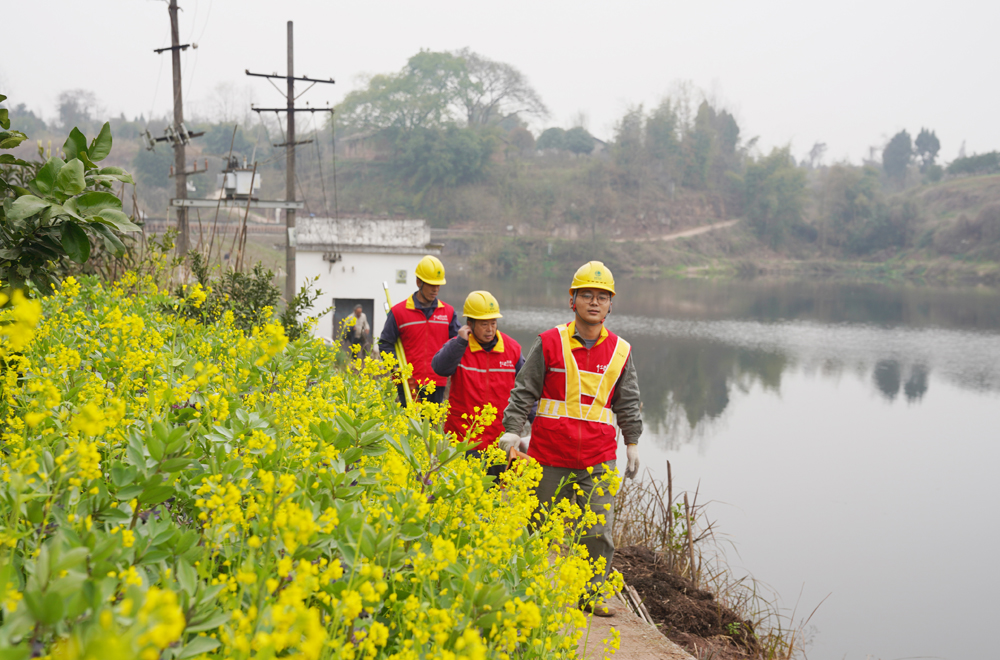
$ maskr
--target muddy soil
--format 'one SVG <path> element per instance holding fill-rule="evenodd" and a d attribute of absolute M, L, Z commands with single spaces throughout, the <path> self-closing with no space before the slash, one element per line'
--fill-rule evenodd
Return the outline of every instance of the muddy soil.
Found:
<path fill-rule="evenodd" d="M 690 581 L 669 572 L 660 557 L 649 550 L 638 546 L 628 546 L 616 550 L 612 566 L 623 575 L 626 584 L 636 589 L 654 622 L 664 635 L 697 657 L 712 657 L 718 660 L 734 660 L 756 657 L 759 652 L 751 622 L 741 620 L 734 612 L 715 601 L 712 593 L 696 588 Z"/>

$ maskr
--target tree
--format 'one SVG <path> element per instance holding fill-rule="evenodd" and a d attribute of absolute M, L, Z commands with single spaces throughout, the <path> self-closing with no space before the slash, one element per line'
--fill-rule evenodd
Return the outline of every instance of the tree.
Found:
<path fill-rule="evenodd" d="M 229 154 L 231 144 L 233 153 L 249 155 L 253 149 L 254 143 L 249 140 L 242 128 L 238 128 L 234 138 L 232 124 L 215 124 L 205 130 L 204 144 L 209 154 L 225 157 Z"/>
<path fill-rule="evenodd" d="M 536 146 L 538 150 L 564 150 L 566 147 L 566 131 L 558 127 L 552 127 L 543 131 L 536 142 Z"/>
<path fill-rule="evenodd" d="M 930 167 L 934 166 L 936 157 L 940 149 L 940 143 L 934 131 L 930 131 L 922 127 L 914 143 L 916 156 L 921 159 L 921 172 L 926 173 Z"/>
<path fill-rule="evenodd" d="M 645 147 L 645 119 L 642 104 L 629 109 L 615 127 L 615 139 L 612 151 L 615 163 L 621 173 L 625 185 L 632 186 L 639 186 L 644 177 L 647 163 L 647 155 Z"/>
<path fill-rule="evenodd" d="M 417 128 L 440 128 L 453 123 L 463 123 L 468 127 L 496 126 L 520 114 L 544 117 L 549 113 L 537 93 L 528 83 L 524 75 L 512 65 L 488 59 L 467 49 L 453 52 L 422 51 L 409 59 L 405 67 L 399 73 L 376 75 L 369 79 L 367 88 L 350 92 L 338 108 L 338 120 L 356 131 L 371 131 L 388 129 L 411 130 Z"/>
<path fill-rule="evenodd" d="M 88 130 L 94 122 L 94 116 L 98 110 L 98 102 L 95 94 L 91 91 L 80 89 L 62 91 L 58 97 L 57 101 L 60 124 L 64 129 L 68 130 L 73 127 L 83 127 L 84 130 Z"/>
<path fill-rule="evenodd" d="M 781 149 L 776 148 L 767 156 L 747 164 L 743 179 L 747 218 L 758 235 L 774 248 L 782 244 L 790 230 L 801 224 L 807 195 L 805 172 L 794 165 L 789 146 Z"/>
<path fill-rule="evenodd" d="M 166 188 L 169 182 L 169 171 L 174 162 L 174 155 L 168 147 L 161 147 L 155 150 L 140 149 L 131 163 L 138 182 L 144 186 L 155 188 Z"/>
<path fill-rule="evenodd" d="M 388 129 L 407 131 L 419 128 L 440 128 L 455 121 L 458 117 L 453 104 L 461 79 L 465 77 L 465 61 L 452 54 L 422 51 L 409 59 L 403 70 L 395 74 L 382 74 L 371 77 L 366 88 L 349 93 L 338 107 L 336 116 L 341 123 L 356 131 L 376 131 Z"/>
<path fill-rule="evenodd" d="M 679 117 L 673 103 L 670 99 L 666 99 L 646 118 L 645 131 L 645 143 L 647 151 L 652 159 L 665 163 L 676 159 L 680 151 L 680 142 L 678 138 Z"/>
<path fill-rule="evenodd" d="M 565 136 L 565 149 L 575 154 L 580 155 L 590 154 L 593 150 L 595 146 L 595 140 L 591 134 L 581 126 L 577 126 L 566 131 Z"/>
<path fill-rule="evenodd" d="M 529 154 L 535 149 L 536 141 L 531 131 L 526 128 L 519 126 L 511 130 L 508 134 L 508 138 L 509 142 L 514 149 L 521 154 Z"/>
<path fill-rule="evenodd" d="M 484 126 L 493 124 L 507 117 L 518 115 L 527 115 L 539 118 L 547 117 L 549 112 L 539 95 L 530 85 L 521 71 L 509 64 L 495 61 L 473 52 L 467 47 L 451 54 L 465 61 L 464 77 L 459 80 L 456 92 L 456 100 L 464 109 L 467 126 Z"/>
<path fill-rule="evenodd" d="M 883 169 L 888 177 L 900 183 L 905 179 L 906 173 L 913 156 L 913 151 L 911 138 L 907 130 L 903 130 L 892 137 L 884 149 L 882 155 Z"/>
<path fill-rule="evenodd" d="M 815 142 L 808 155 L 810 169 L 815 169 L 822 165 L 823 158 L 827 150 L 827 143 Z"/>
<path fill-rule="evenodd" d="M 36 134 L 41 133 L 47 130 L 46 123 L 32 111 L 27 109 L 26 104 L 20 102 L 17 106 L 9 110 L 9 118 L 12 124 L 17 130 L 27 134 Z"/>
<path fill-rule="evenodd" d="M 711 171 L 716 138 L 714 129 L 715 117 L 714 109 L 706 101 L 702 101 L 696 114 L 692 130 L 684 136 L 682 145 L 684 158 L 684 185 L 696 189 L 707 189 L 709 185 L 709 175 Z"/>

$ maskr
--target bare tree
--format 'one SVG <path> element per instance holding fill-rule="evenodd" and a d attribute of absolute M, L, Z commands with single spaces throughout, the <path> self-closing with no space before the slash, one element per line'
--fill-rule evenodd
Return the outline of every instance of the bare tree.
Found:
<path fill-rule="evenodd" d="M 510 64 L 495 61 L 473 52 L 468 48 L 463 48 L 454 54 L 465 60 L 467 80 L 457 88 L 456 100 L 464 109 L 468 126 L 488 125 L 516 115 L 524 115 L 540 118 L 548 117 L 549 112 L 539 95 L 531 86 L 522 72 Z"/>

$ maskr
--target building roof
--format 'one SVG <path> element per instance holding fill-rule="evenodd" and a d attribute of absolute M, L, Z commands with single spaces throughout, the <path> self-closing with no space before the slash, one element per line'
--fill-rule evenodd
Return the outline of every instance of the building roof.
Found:
<path fill-rule="evenodd" d="M 430 229 L 426 221 L 421 219 L 359 218 L 342 218 L 338 219 L 313 217 L 297 219 L 296 240 L 298 251 L 323 251 L 385 253 L 440 253 L 441 245 L 432 243 Z"/>

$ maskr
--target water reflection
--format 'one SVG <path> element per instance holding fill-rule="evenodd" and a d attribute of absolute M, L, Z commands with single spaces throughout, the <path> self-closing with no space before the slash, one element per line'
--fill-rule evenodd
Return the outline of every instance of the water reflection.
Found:
<path fill-rule="evenodd" d="M 1000 392 L 1000 337 L 993 334 L 935 328 L 919 329 L 805 322 L 768 323 L 730 320 L 713 321 L 668 319 L 616 314 L 607 321 L 609 327 L 632 342 L 642 394 L 647 430 L 657 442 L 675 446 L 699 436 L 699 431 L 721 418 L 734 398 L 758 383 L 764 390 L 780 394 L 783 375 L 799 370 L 826 378 L 837 378 L 847 370 L 857 374 L 873 384 L 873 392 L 888 402 L 919 403 L 929 389 L 932 375 L 969 390 Z M 565 320 L 567 315 L 557 309 L 506 309 L 502 328 L 523 343 L 530 343 L 538 332 Z"/>

